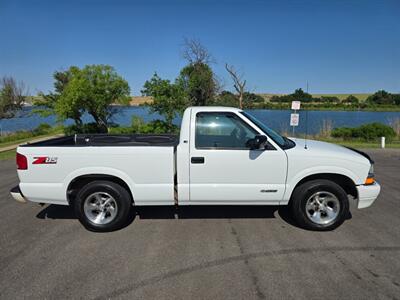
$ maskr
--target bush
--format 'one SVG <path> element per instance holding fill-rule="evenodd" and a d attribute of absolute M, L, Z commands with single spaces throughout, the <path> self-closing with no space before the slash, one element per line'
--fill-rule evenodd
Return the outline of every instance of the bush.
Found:
<path fill-rule="evenodd" d="M 112 134 L 133 134 L 134 132 L 132 131 L 132 127 L 122 127 L 119 126 L 115 127 L 109 128 L 109 133 Z"/>
<path fill-rule="evenodd" d="M 353 128 L 346 127 L 336 128 L 331 133 L 332 137 L 341 138 L 345 139 L 356 138 L 361 139 L 365 141 L 372 141 L 384 136 L 390 142 L 396 135 L 396 134 L 392 127 L 379 123 L 372 123 L 370 124 L 366 124 L 359 127 Z"/>
<path fill-rule="evenodd" d="M 77 125 L 73 125 L 64 127 L 64 133 L 65 135 L 84 134 L 106 133 L 107 133 L 104 129 L 104 127 L 100 126 L 96 123 L 86 123 L 88 124 L 83 124 L 79 126 Z"/>
<path fill-rule="evenodd" d="M 392 127 L 379 123 L 373 123 L 369 124 L 363 125 L 358 128 L 358 133 L 359 137 L 365 140 L 373 140 L 380 137 L 386 137 L 387 140 L 390 141 L 396 136 L 395 132 Z"/>
<path fill-rule="evenodd" d="M 133 115 L 130 127 L 113 127 L 109 129 L 109 133 L 116 134 L 132 134 L 136 133 L 143 134 L 154 134 L 175 133 L 179 133 L 179 127 L 175 125 L 171 125 L 165 121 L 161 120 L 155 120 L 147 123 L 141 118 Z"/>
<path fill-rule="evenodd" d="M 339 127 L 341 128 L 336 128 L 332 130 L 331 135 L 333 137 L 338 138 L 342 138 L 346 140 L 349 139 L 353 138 L 353 134 L 354 128 L 344 127 Z"/>
<path fill-rule="evenodd" d="M 48 133 L 52 130 L 52 126 L 48 125 L 50 124 L 45 123 L 41 123 L 40 125 L 33 130 L 33 133 L 36 135 L 43 135 Z"/>
<path fill-rule="evenodd" d="M 359 103 L 359 99 L 356 97 L 352 95 L 350 95 L 341 101 L 343 102 L 341 103 L 352 104 L 357 104 Z"/>

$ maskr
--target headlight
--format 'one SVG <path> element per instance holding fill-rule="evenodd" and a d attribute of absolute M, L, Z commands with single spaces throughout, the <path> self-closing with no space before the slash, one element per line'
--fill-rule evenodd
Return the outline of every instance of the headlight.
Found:
<path fill-rule="evenodd" d="M 371 164 L 368 174 L 368 176 L 369 178 L 371 174 L 371 177 L 374 177 L 374 164 Z"/>
<path fill-rule="evenodd" d="M 364 184 L 366 185 L 370 185 L 375 183 L 374 174 L 374 164 L 371 164 L 368 174 L 368 177 L 366 179 Z"/>

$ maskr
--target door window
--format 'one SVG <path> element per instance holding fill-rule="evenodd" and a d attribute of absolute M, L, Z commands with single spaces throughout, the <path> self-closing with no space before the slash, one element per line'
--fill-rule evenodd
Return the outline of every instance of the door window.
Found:
<path fill-rule="evenodd" d="M 236 115 L 232 113 L 215 112 L 202 112 L 196 114 L 195 141 L 195 145 L 197 149 L 249 149 L 246 146 L 246 142 L 250 139 L 254 138 L 257 134 L 257 132 Z"/>

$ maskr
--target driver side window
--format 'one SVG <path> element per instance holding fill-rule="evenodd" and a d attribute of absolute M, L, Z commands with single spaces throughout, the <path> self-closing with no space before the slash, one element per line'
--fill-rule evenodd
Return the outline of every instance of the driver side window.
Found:
<path fill-rule="evenodd" d="M 227 112 L 202 112 L 196 114 L 195 141 L 195 147 L 198 149 L 250 149 L 246 146 L 246 142 L 250 139 L 254 138 L 258 133 L 235 114 Z"/>

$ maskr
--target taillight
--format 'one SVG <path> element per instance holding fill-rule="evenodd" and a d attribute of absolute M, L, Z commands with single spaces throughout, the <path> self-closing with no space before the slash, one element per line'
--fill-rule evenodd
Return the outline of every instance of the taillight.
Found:
<path fill-rule="evenodd" d="M 24 170 L 28 169 L 28 164 L 26 156 L 23 155 L 17 152 L 16 154 L 16 158 L 17 168 L 19 170 Z"/>

